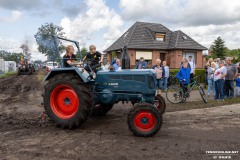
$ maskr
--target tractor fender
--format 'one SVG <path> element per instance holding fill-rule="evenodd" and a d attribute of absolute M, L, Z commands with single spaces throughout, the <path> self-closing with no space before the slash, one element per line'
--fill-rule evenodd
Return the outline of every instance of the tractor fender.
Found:
<path fill-rule="evenodd" d="M 55 76 L 59 74 L 67 73 L 71 73 L 78 76 L 83 80 L 83 82 L 87 83 L 89 81 L 88 78 L 89 74 L 86 71 L 82 72 L 82 68 L 70 67 L 72 68 L 68 67 L 70 68 L 55 68 L 50 71 L 44 79 L 43 81 L 47 81 Z"/>

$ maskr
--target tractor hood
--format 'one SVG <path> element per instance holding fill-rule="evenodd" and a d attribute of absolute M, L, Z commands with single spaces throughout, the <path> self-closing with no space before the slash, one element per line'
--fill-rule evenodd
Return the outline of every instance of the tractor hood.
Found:
<path fill-rule="evenodd" d="M 156 88 L 155 71 L 151 69 L 138 70 L 136 69 L 130 69 L 130 70 L 110 71 L 100 71 L 97 73 L 97 77 L 95 82 L 96 86 L 96 90 L 100 91 L 99 92 L 108 90 L 110 92 L 114 94 L 131 94 L 129 93 L 145 95 L 145 97 L 155 95 Z"/>

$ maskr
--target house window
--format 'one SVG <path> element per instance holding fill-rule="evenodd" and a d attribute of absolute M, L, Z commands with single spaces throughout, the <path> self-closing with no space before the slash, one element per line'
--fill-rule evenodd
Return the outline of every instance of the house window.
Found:
<path fill-rule="evenodd" d="M 164 33 L 156 33 L 155 36 L 156 41 L 165 41 L 166 34 Z"/>
<path fill-rule="evenodd" d="M 152 60 L 152 52 L 150 51 L 136 51 L 136 60 L 138 60 L 142 57 L 146 60 Z"/>

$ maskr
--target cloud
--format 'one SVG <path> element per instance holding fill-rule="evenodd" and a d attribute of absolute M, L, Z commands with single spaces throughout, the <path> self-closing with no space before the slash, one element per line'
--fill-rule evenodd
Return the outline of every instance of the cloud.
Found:
<path fill-rule="evenodd" d="M 144 20 L 148 20 L 160 22 L 164 21 L 166 23 L 170 24 L 174 24 L 178 23 L 178 24 L 187 26 L 189 25 L 193 26 L 202 25 L 217 24 L 233 23 L 240 20 L 240 0 L 232 0 L 231 2 L 228 0 L 211 0 L 209 1 L 195 0 L 151 0 L 147 1 L 143 0 L 130 0 L 132 1 L 124 0 L 120 0 L 119 4 L 122 11 L 123 18 L 127 20 L 137 20 L 135 19 Z"/>
<path fill-rule="evenodd" d="M 43 2 L 40 0 L 0 0 L 0 8 L 6 9 L 9 10 L 30 10 L 43 6 Z"/>
<path fill-rule="evenodd" d="M 75 17 L 80 13 L 86 8 L 86 4 L 85 3 L 81 3 L 77 5 L 72 5 L 64 6 L 63 5 L 62 10 L 67 16 L 71 17 Z"/>
<path fill-rule="evenodd" d="M 11 15 L 7 16 L 0 16 L 0 23 L 7 23 L 5 22 L 9 23 L 12 23 L 20 20 L 23 16 L 22 12 L 18 11 L 13 11 L 12 10 Z"/>
<path fill-rule="evenodd" d="M 11 52 L 21 52 L 21 49 L 20 48 L 21 42 L 18 41 L 14 39 L 6 38 L 1 38 L 0 36 L 0 50 L 5 50 Z"/>
<path fill-rule="evenodd" d="M 180 28 L 180 29 L 191 37 L 198 42 L 207 47 L 211 47 L 210 46 L 217 37 L 220 36 L 225 40 L 225 46 L 231 49 L 238 48 L 240 48 L 239 44 L 240 38 L 240 34 L 239 30 L 240 26 L 240 22 L 233 24 L 215 25 L 200 26 L 184 27 Z"/>
<path fill-rule="evenodd" d="M 86 12 L 84 13 L 79 13 L 76 18 L 72 19 L 66 17 L 61 20 L 61 26 L 63 27 L 67 37 L 70 37 L 79 41 L 82 46 L 85 46 L 90 40 L 92 41 L 96 39 L 97 37 L 101 42 L 101 39 L 105 41 L 106 42 L 101 50 L 102 50 L 108 45 L 121 35 L 121 27 L 123 23 L 121 16 L 117 14 L 114 10 L 109 8 L 105 3 L 103 0 L 87 0 L 86 3 Z M 103 35 L 103 37 L 99 37 L 99 32 L 102 31 L 100 32 L 106 31 Z"/>
<path fill-rule="evenodd" d="M 48 58 L 46 56 L 39 52 L 37 48 L 38 46 L 35 41 L 35 39 L 31 36 L 26 36 L 25 35 L 24 40 L 18 40 L 10 38 L 5 37 L 3 38 L 0 37 L 0 50 L 4 50 L 13 53 L 22 53 L 22 49 L 20 47 L 21 45 L 27 41 L 28 41 L 29 50 L 30 50 L 32 58 L 31 60 L 35 61 L 36 60 L 40 60 L 44 61 Z"/>
<path fill-rule="evenodd" d="M 220 36 L 225 40 L 226 46 L 232 49 L 235 48 L 240 48 L 239 44 L 240 36 L 239 27 L 240 29 L 240 0 L 234 0 L 231 1 L 227 0 L 212 0 L 208 1 L 196 0 L 147 0 L 149 1 L 141 0 L 120 0 L 119 5 L 121 9 L 121 15 L 125 21 L 138 21 L 155 22 L 160 23 L 166 26 L 172 30 L 176 30 L 180 29 L 197 41 L 207 47 L 209 47 L 216 38 Z"/>

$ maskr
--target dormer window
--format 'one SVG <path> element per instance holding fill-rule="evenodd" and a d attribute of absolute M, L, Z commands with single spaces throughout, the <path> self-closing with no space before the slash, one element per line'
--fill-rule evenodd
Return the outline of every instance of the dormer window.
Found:
<path fill-rule="evenodd" d="M 183 36 L 181 37 L 185 40 L 187 40 L 187 36 Z"/>
<path fill-rule="evenodd" d="M 166 35 L 165 33 L 156 33 L 155 36 L 156 41 L 163 41 L 164 43 Z"/>

